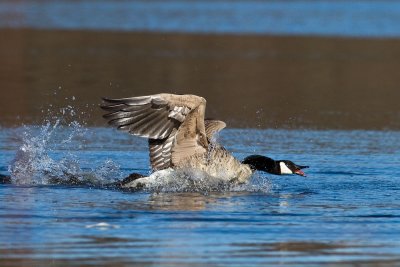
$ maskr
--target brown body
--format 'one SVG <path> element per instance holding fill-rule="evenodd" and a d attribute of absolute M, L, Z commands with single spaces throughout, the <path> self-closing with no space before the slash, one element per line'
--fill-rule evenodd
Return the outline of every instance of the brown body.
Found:
<path fill-rule="evenodd" d="M 212 136 L 226 126 L 224 122 L 216 120 L 204 120 L 206 100 L 200 96 L 189 95 L 158 94 L 154 95 L 119 99 L 103 99 L 107 103 L 101 106 L 110 113 L 103 116 L 108 119 L 110 124 L 116 126 L 121 130 L 127 131 L 131 134 L 148 138 L 149 142 L 150 159 L 153 171 L 157 171 L 169 169 L 176 170 L 190 169 L 202 172 L 206 175 L 227 182 L 244 183 L 250 178 L 252 171 L 249 166 L 240 162 L 221 146 L 211 143 Z"/>

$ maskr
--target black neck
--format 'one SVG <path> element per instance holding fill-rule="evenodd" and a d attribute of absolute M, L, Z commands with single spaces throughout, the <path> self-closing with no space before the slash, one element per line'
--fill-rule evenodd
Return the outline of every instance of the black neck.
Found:
<path fill-rule="evenodd" d="M 253 169 L 251 170 L 256 170 L 263 171 L 274 174 L 280 174 L 280 167 L 277 161 L 274 160 L 268 157 L 263 156 L 259 155 L 252 155 L 247 157 L 241 162 L 248 165 Z"/>

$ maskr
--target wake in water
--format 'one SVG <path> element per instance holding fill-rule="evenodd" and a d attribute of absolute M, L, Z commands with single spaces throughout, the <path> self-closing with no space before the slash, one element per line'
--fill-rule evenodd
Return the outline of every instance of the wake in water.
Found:
<path fill-rule="evenodd" d="M 86 136 L 94 137 L 90 134 L 86 134 L 91 130 L 76 122 L 65 123 L 65 110 L 62 110 L 61 115 L 45 122 L 42 126 L 25 126 L 21 138 L 21 145 L 9 167 L 12 183 L 20 185 L 52 185 L 56 184 L 69 185 L 78 185 L 100 187 L 113 187 L 124 188 L 123 183 L 132 182 L 132 177 L 124 180 L 125 175 L 118 164 L 112 160 L 108 159 L 96 165 L 88 159 L 78 157 L 75 151 L 82 150 L 89 141 Z M 130 190 L 135 190 L 139 189 L 151 192 L 193 192 L 238 191 L 257 191 L 268 192 L 271 188 L 270 182 L 263 177 L 255 175 L 250 183 L 238 185 L 236 184 L 224 183 L 195 170 L 181 170 L 177 171 L 165 170 L 150 175 L 151 182 L 145 187 L 139 186 Z M 92 166 L 89 168 L 83 168 L 84 165 Z M 67 113 L 74 116 L 73 112 Z"/>

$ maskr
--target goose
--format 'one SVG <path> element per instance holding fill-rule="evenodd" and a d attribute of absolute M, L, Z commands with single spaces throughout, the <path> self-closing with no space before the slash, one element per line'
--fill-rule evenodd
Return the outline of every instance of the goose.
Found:
<path fill-rule="evenodd" d="M 213 141 L 213 136 L 227 126 L 224 121 L 210 119 L 205 119 L 206 100 L 202 97 L 194 95 L 181 95 L 163 93 L 151 95 L 116 99 L 104 98 L 100 107 L 107 112 L 103 117 L 108 121 L 109 125 L 115 126 L 119 130 L 127 132 L 133 135 L 148 138 L 150 162 L 153 174 L 167 175 L 174 171 L 186 170 L 191 169 L 223 182 L 241 184 L 247 182 L 255 171 L 261 171 L 277 175 L 283 175 L 296 174 L 302 176 L 306 176 L 302 169 L 309 167 L 298 165 L 288 160 L 274 160 L 268 157 L 260 155 L 250 155 L 241 162 L 222 146 Z M 128 179 L 123 186 L 129 188 L 142 188 L 151 182 L 152 175 L 145 177 L 135 174 L 133 179 Z"/>

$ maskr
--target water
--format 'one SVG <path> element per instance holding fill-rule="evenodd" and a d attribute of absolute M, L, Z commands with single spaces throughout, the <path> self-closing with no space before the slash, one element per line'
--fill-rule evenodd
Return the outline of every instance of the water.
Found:
<path fill-rule="evenodd" d="M 23 0 L 18 2 L 10 1 L 1 1 L 0 6 L 0 27 L 54 29 L 76 29 L 137 31 L 203 33 L 308 35 L 343 36 L 374 37 L 400 37 L 400 18 L 399 14 L 400 3 L 396 1 L 373 1 L 369 0 L 347 1 L 336 0 L 300 1 L 211 1 L 207 0 L 195 1 L 117 1 L 103 0 L 94 2 L 89 0 L 72 1 L 68 0 L 48 1 L 31 1 Z"/>
<path fill-rule="evenodd" d="M 50 174 L 61 175 L 60 170 L 74 171 L 77 176 L 90 175 L 96 183 L 123 177 L 132 172 L 149 173 L 146 141 L 108 128 L 85 127 L 77 124 L 67 126 L 54 122 L 38 126 L 0 129 L 0 172 L 5 174 L 19 166 L 31 166 L 25 176 L 20 173 L 20 181 L 7 185 L 0 185 L 0 250 L 2 266 L 65 265 L 122 266 L 126 265 L 203 266 L 233 266 L 296 265 L 311 266 L 333 264 L 349 265 L 367 263 L 394 266 L 400 262 L 400 199 L 399 172 L 400 131 L 364 131 L 227 129 L 222 132 L 219 140 L 239 158 L 255 153 L 268 155 L 274 158 L 289 159 L 312 167 L 306 171 L 309 177 L 257 174 L 251 184 L 259 190 L 243 190 L 211 192 L 126 192 L 98 187 L 48 184 Z M 18 158 L 30 163 L 25 165 L 14 158 L 19 153 Z M 269 186 L 260 187 L 260 180 L 266 182 Z"/>
<path fill-rule="evenodd" d="M 12 184 L 0 184 L 0 266 L 146 266 L 150 265 L 177 266 L 308 266 L 333 265 L 398 266 L 400 261 L 400 174 L 399 89 L 399 68 L 400 4 L 396 1 L 247 1 L 48 1 L 0 1 L 0 77 L 0 155 L 0 174 L 12 175 Z M 104 125 L 98 106 L 101 96 L 120 97 L 163 92 L 198 94 L 207 98 L 207 114 L 228 122 L 233 127 L 250 126 L 257 129 L 225 129 L 218 140 L 239 158 L 255 153 L 312 166 L 306 170 L 308 177 L 256 174 L 248 185 L 231 188 L 191 190 L 178 186 L 150 192 L 127 192 L 106 186 L 133 172 L 149 174 L 147 141 L 107 128 L 94 126 Z M 305 129 L 348 129 L 344 130 L 301 130 Z M 264 129 L 260 128 L 287 128 L 292 130 Z M 34 126 L 21 127 L 24 122 Z"/>

